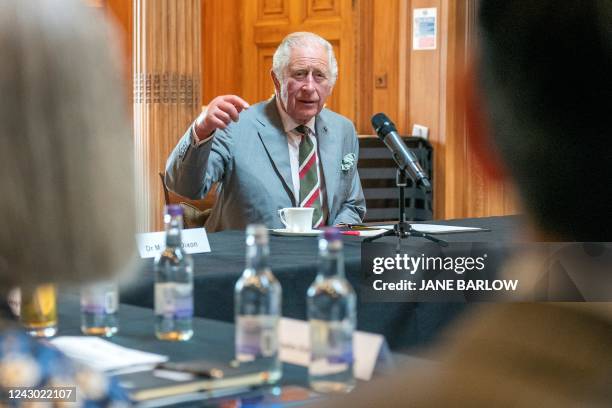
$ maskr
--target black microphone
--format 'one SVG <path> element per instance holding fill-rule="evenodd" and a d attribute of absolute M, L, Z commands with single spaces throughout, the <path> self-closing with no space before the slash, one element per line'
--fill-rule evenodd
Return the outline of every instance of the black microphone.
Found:
<path fill-rule="evenodd" d="M 405 143 L 398 134 L 394 123 L 383 113 L 378 113 L 372 117 L 371 122 L 374 129 L 378 136 L 391 151 L 394 159 L 400 169 L 408 172 L 411 178 L 416 181 L 417 185 L 421 186 L 427 191 L 431 191 L 432 186 L 426 174 L 423 170 L 413 152 L 409 150 Z"/>

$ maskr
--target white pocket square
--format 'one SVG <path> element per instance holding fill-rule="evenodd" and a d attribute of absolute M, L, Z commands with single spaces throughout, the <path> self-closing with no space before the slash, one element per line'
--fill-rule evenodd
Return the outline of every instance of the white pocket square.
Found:
<path fill-rule="evenodd" d="M 341 167 L 342 171 L 346 172 L 350 170 L 355 164 L 356 157 L 354 153 L 347 153 L 343 158 L 341 163 Z"/>

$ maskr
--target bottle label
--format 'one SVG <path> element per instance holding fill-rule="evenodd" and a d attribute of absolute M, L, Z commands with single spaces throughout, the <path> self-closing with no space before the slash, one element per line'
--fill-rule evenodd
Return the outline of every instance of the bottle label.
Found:
<path fill-rule="evenodd" d="M 331 321 L 315 320 L 310 320 L 311 342 L 311 362 L 309 366 L 309 371 L 311 375 L 327 375 L 340 373 L 349 369 L 354 362 L 353 353 L 353 325 L 348 319 L 343 321 Z"/>
<path fill-rule="evenodd" d="M 193 285 L 188 283 L 163 282 L 165 283 L 155 283 L 155 314 L 163 316 L 167 318 L 185 318 L 193 316 Z"/>
<path fill-rule="evenodd" d="M 81 293 L 81 312 L 90 313 L 98 315 L 113 314 L 117 312 L 118 308 L 118 294 L 116 290 L 112 288 L 105 290 L 94 287 L 84 288 Z"/>
<path fill-rule="evenodd" d="M 247 315 L 237 317 L 236 328 L 236 360 L 243 362 L 251 361 L 261 357 L 271 357 L 277 354 L 278 346 L 278 317 L 267 315 Z"/>

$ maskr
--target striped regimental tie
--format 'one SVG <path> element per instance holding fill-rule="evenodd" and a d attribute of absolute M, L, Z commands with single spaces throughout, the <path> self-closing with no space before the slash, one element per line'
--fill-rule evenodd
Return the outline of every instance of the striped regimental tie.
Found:
<path fill-rule="evenodd" d="M 318 174 L 318 163 L 317 152 L 314 144 L 309 135 L 309 130 L 305 125 L 301 125 L 295 128 L 296 132 L 301 135 L 301 141 L 299 147 L 299 177 L 300 181 L 299 202 L 299 207 L 310 207 L 314 208 L 313 219 L 313 228 L 317 228 L 322 225 L 323 221 L 321 189 Z"/>

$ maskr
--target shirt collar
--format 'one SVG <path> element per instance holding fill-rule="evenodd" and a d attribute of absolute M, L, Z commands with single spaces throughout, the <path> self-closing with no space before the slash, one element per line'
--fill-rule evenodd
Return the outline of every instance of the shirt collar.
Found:
<path fill-rule="evenodd" d="M 279 98 L 275 97 L 276 104 L 283 126 L 284 131 L 287 133 L 294 130 L 300 124 L 296 122 L 293 118 L 291 118 L 283 108 Z M 304 125 L 310 129 L 311 133 L 316 135 L 315 128 L 315 117 L 314 117 Z"/>

